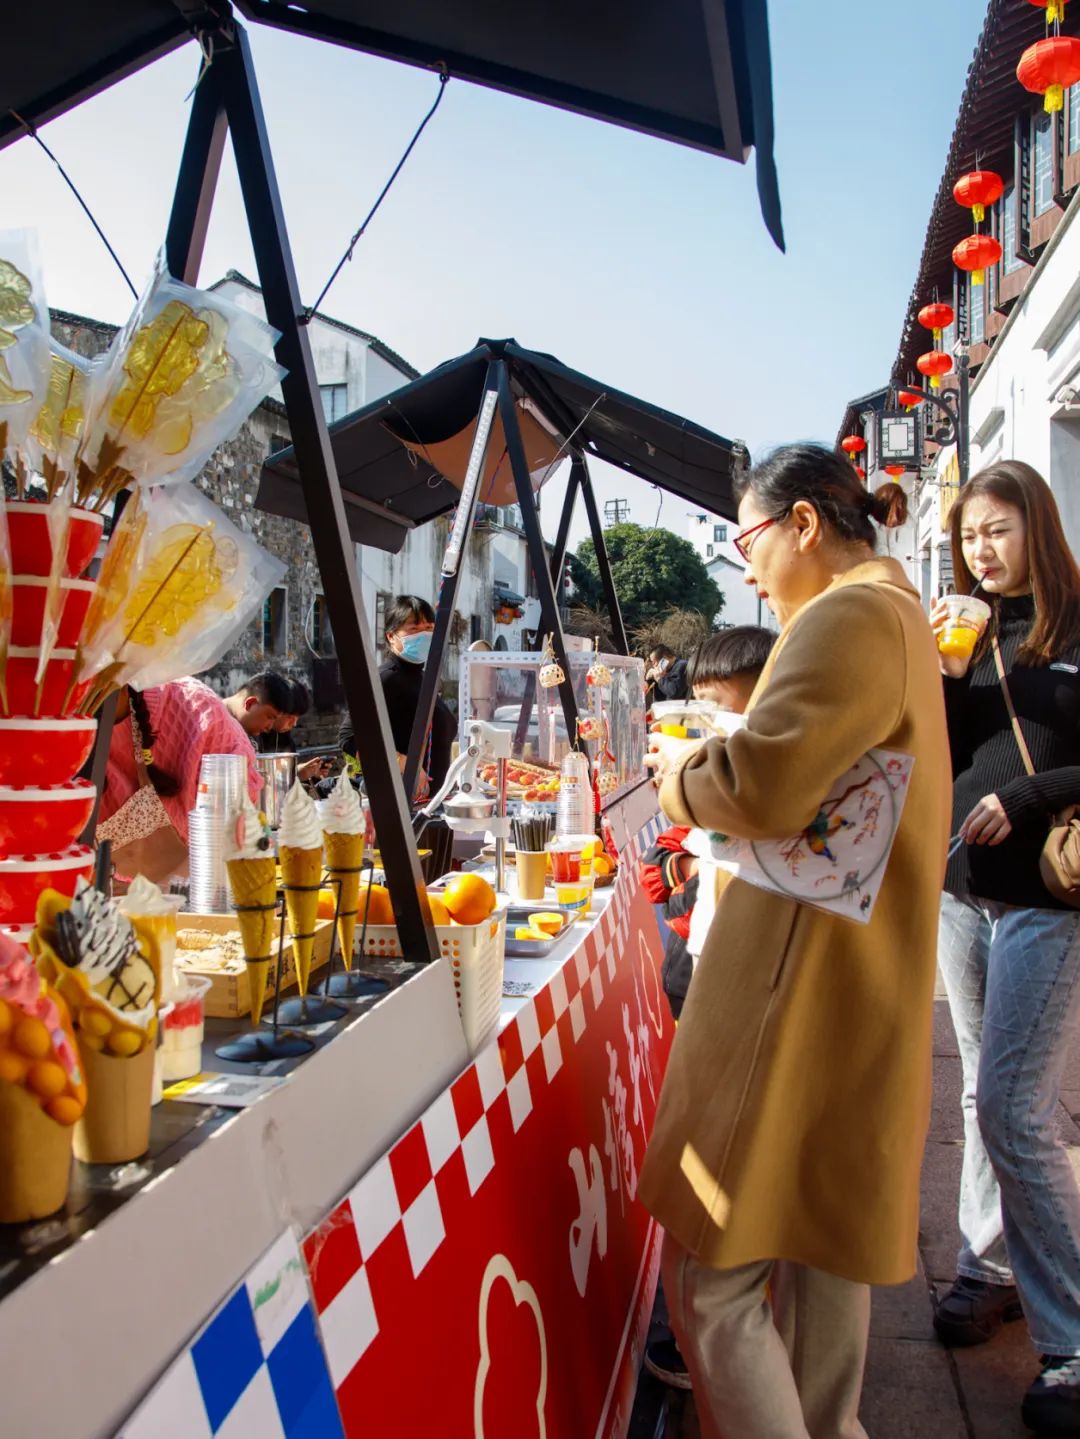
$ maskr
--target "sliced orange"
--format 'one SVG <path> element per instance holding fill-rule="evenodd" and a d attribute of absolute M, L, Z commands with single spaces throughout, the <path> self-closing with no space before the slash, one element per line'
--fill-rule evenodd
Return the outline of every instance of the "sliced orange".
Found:
<path fill-rule="evenodd" d="M 541 931 L 550 936 L 558 934 L 564 926 L 564 916 L 556 912 L 536 912 L 528 916 L 529 925 L 533 928 Z"/>

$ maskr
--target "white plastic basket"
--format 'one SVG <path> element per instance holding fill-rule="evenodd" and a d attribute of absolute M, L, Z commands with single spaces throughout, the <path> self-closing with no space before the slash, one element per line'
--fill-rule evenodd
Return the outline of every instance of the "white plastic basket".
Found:
<path fill-rule="evenodd" d="M 479 925 L 435 925 L 441 954 L 450 964 L 465 1038 L 471 1053 L 475 1054 L 494 1036 L 498 1023 L 504 975 L 506 910 L 499 909 Z M 403 954 L 396 926 L 369 925 L 365 937 L 365 955 L 375 958 L 403 958 Z"/>

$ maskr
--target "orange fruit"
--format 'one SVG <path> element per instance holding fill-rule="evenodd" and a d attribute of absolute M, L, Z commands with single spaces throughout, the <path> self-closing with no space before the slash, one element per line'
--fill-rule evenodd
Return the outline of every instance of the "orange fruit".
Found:
<path fill-rule="evenodd" d="M 367 911 L 367 923 L 377 925 L 393 925 L 395 921 L 393 909 L 388 890 L 383 886 L 373 884 L 368 892 L 362 887 L 360 892 L 358 923 L 363 924 L 365 907 Z"/>
<path fill-rule="evenodd" d="M 337 896 L 335 889 L 319 889 L 317 915 L 319 919 L 330 920 L 334 918 L 336 910 Z"/>
<path fill-rule="evenodd" d="M 433 922 L 437 925 L 448 925 L 452 923 L 450 913 L 442 896 L 428 891 L 428 900 Z"/>
<path fill-rule="evenodd" d="M 464 873 L 455 876 L 445 887 L 443 897 L 446 908 L 453 919 L 460 924 L 479 924 L 489 917 L 497 905 L 496 894 L 491 885 L 479 875 L 472 873 Z"/>
<path fill-rule="evenodd" d="M 613 869 L 612 863 L 606 854 L 597 854 L 594 858 L 593 862 L 595 873 L 601 876 L 606 876 L 611 874 Z"/>

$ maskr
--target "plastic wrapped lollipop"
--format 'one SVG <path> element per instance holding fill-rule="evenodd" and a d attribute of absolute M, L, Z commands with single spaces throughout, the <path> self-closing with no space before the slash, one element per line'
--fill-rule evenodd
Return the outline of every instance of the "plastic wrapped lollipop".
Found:
<path fill-rule="evenodd" d="M 256 614 L 266 596 L 283 575 L 286 567 L 263 550 L 201 492 L 189 484 L 138 492 L 130 500 L 110 542 L 76 658 L 74 684 L 92 676 L 95 682 L 81 707 L 92 713 L 109 692 L 128 684 L 144 689 L 190 673 L 199 673 L 215 662 Z"/>
<path fill-rule="evenodd" d="M 94 384 L 87 431 L 79 450 L 80 501 L 102 509 L 119 490 L 135 481 L 148 485 L 194 478 L 216 447 L 230 437 L 284 374 L 272 356 L 277 331 L 220 295 L 195 289 L 168 276 L 160 256 L 154 275 L 127 324 L 114 341 L 98 382 Z"/>
<path fill-rule="evenodd" d="M 18 497 L 23 498 L 30 474 L 23 451 L 25 437 L 44 397 L 49 377 L 49 314 L 37 256 L 36 236 L 31 230 L 0 232 L 0 458 L 7 458 L 13 467 Z"/>

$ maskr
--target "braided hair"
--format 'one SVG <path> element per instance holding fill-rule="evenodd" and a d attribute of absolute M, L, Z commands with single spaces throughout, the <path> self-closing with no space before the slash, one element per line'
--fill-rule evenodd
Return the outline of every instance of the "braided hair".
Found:
<path fill-rule="evenodd" d="M 153 763 L 153 751 L 156 737 L 145 696 L 143 693 L 129 686 L 127 690 L 132 717 L 137 731 L 137 744 L 151 784 L 160 797 L 175 797 L 180 791 L 179 781 L 173 776 Z"/>

